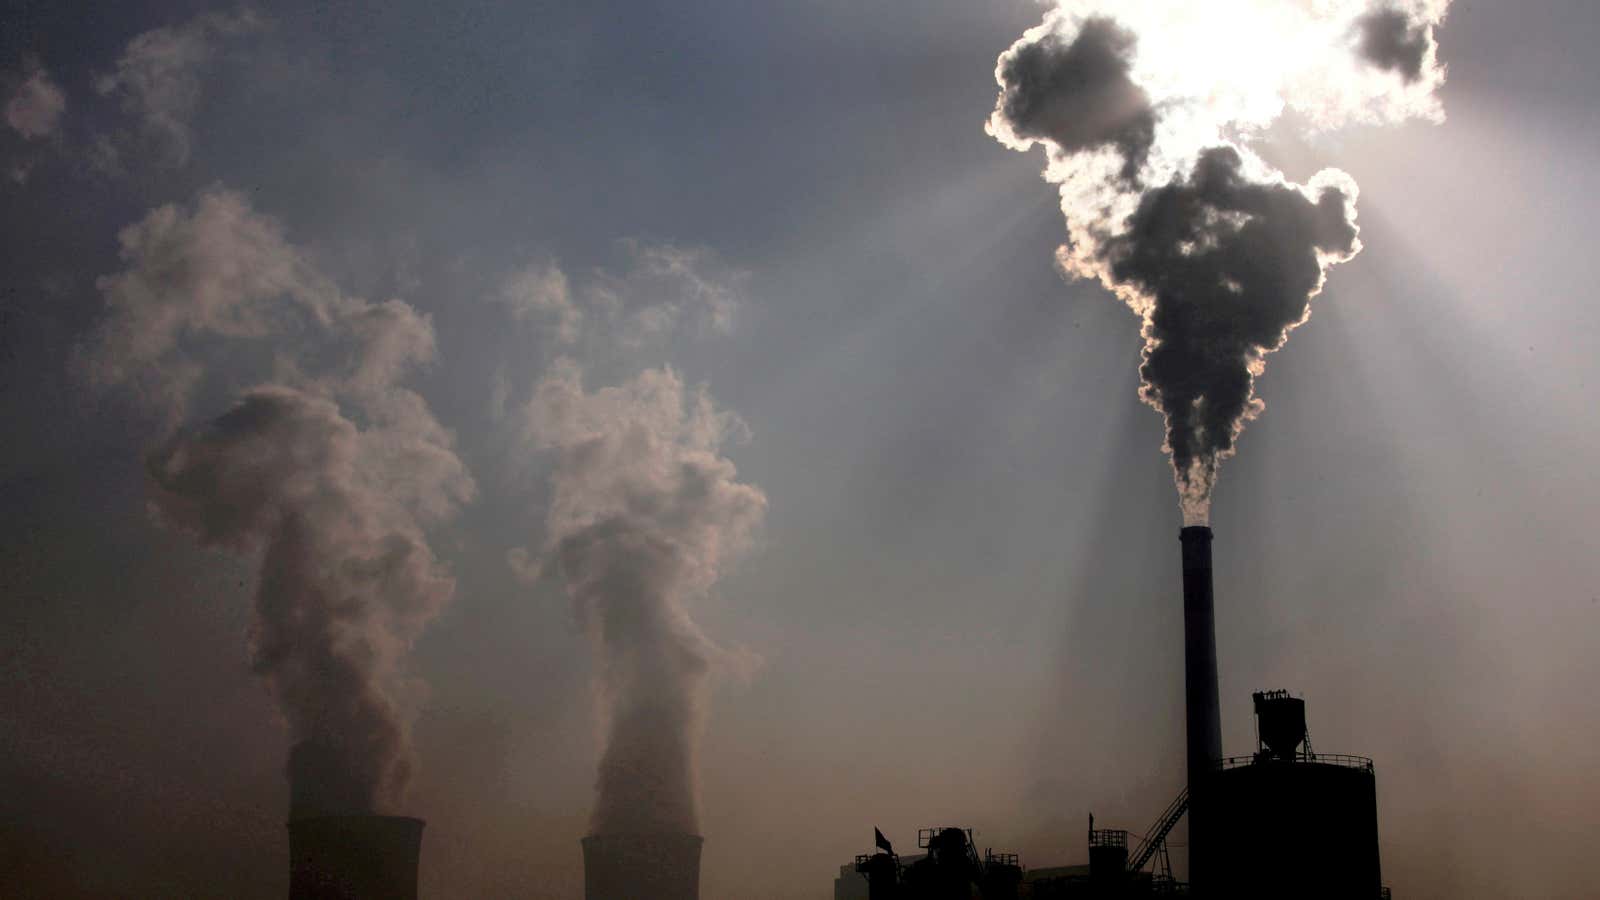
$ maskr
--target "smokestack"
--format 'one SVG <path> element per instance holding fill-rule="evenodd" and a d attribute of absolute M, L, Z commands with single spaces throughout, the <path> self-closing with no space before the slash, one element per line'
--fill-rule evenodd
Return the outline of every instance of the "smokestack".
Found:
<path fill-rule="evenodd" d="M 582 840 L 585 870 L 585 900 L 698 900 L 700 857 L 703 840 L 699 835 L 666 833 L 646 834 L 594 834 Z"/>
<path fill-rule="evenodd" d="M 1181 530 L 1183 573 L 1188 770 L 1191 793 L 1199 777 L 1210 772 L 1222 755 L 1221 750 L 1217 659 L 1216 654 L 1211 547 L 1214 532 L 1207 526 L 1188 526 Z"/>
<path fill-rule="evenodd" d="M 1213 533 L 1207 526 L 1189 526 L 1181 529 L 1184 607 L 1187 767 L 1189 799 L 1190 883 L 1200 889 L 1205 888 L 1205 865 L 1208 817 L 1205 800 L 1205 789 L 1222 753 L 1221 746 L 1217 660 L 1215 634 L 1211 548 Z"/>
<path fill-rule="evenodd" d="M 316 816 L 289 822 L 291 862 L 290 900 L 417 900 L 419 856 L 424 821 L 416 818 L 372 815 Z"/>

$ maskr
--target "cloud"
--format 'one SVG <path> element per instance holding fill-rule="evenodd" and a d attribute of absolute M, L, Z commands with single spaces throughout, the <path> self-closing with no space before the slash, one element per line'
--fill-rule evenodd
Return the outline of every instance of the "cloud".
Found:
<path fill-rule="evenodd" d="M 96 87 L 102 95 L 118 97 L 124 110 L 138 118 L 142 132 L 158 145 L 172 164 L 184 165 L 190 157 L 192 144 L 190 123 L 202 95 L 201 72 L 214 59 L 223 40 L 261 29 L 265 22 L 249 8 L 233 13 L 205 13 L 180 25 L 160 27 L 143 33 L 132 39 L 119 59 L 114 72 L 99 78 Z"/>
<path fill-rule="evenodd" d="M 33 140 L 47 137 L 57 132 L 66 106 L 66 95 L 43 68 L 33 70 L 19 85 L 5 105 L 5 118 L 8 125 L 25 139 Z"/>

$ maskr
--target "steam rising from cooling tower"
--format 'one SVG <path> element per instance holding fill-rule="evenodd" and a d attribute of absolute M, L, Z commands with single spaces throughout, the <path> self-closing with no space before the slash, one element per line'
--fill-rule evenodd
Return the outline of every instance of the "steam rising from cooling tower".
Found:
<path fill-rule="evenodd" d="M 721 647 L 704 633 L 688 609 L 714 587 L 731 561 L 749 545 L 766 509 L 762 491 L 742 482 L 722 447 L 748 435 L 742 420 L 715 407 L 705 386 L 689 387 L 669 366 L 631 369 L 620 375 L 611 361 L 660 351 L 674 338 L 729 334 L 747 272 L 726 266 L 710 250 L 623 240 L 624 265 L 571 280 L 553 263 L 539 263 L 513 275 L 499 296 L 516 320 L 533 325 L 563 353 L 546 366 L 515 416 L 520 444 L 542 452 L 551 469 L 543 532 L 536 548 L 512 550 L 507 559 L 526 583 L 549 574 L 562 582 L 594 653 L 593 691 L 601 748 L 590 833 L 583 843 L 590 898 L 633 896 L 693 897 L 698 888 L 699 831 L 697 750 L 704 727 L 710 680 L 720 671 L 748 669 L 755 655 Z M 610 378 L 604 387 L 585 383 L 597 372 Z"/>
<path fill-rule="evenodd" d="M 1443 116 L 1434 92 L 1444 79 L 1434 36 L 1450 0 L 1221 0 L 1200 5 L 1157 0 L 1061 0 L 999 59 L 995 75 L 1002 90 L 986 128 L 997 140 L 1016 150 L 1045 147 L 1045 178 L 1057 186 L 1069 234 L 1057 261 L 1072 276 L 1098 279 L 1143 318 L 1142 398 L 1165 416 L 1167 441 L 1186 524 L 1205 524 L 1220 462 L 1233 454 L 1240 431 L 1264 408 L 1253 387 L 1270 355 L 1307 316 L 1329 268 L 1358 253 L 1355 182 L 1340 170 L 1322 170 L 1302 185 L 1289 181 L 1250 148 L 1282 114 L 1291 110 L 1313 131 L 1355 121 L 1382 123 Z"/>
<path fill-rule="evenodd" d="M 91 383 L 132 387 L 169 423 L 181 424 L 219 358 L 249 359 L 252 352 L 271 362 L 273 380 L 246 390 L 228 409 L 204 424 L 175 431 L 147 457 L 154 508 L 164 520 L 207 546 L 231 552 L 256 563 L 255 615 L 250 634 L 253 668 L 266 682 L 296 742 L 289 763 L 295 817 L 377 812 L 397 805 L 413 767 L 407 714 L 414 689 L 402 675 L 406 648 L 452 596 L 455 582 L 433 557 L 423 527 L 450 516 L 475 492 L 472 480 L 422 398 L 397 382 L 434 352 L 429 320 L 399 301 L 372 303 L 343 295 L 311 266 L 273 221 L 254 212 L 240 195 L 212 189 L 191 209 L 160 207 L 121 234 L 124 271 L 100 281 L 110 311 L 77 360 Z"/>
<path fill-rule="evenodd" d="M 715 584 L 728 560 L 748 543 L 767 503 L 759 489 L 738 482 L 734 465 L 720 454 L 721 445 L 744 429 L 738 418 L 716 410 L 705 390 L 689 390 L 671 369 L 651 369 L 618 386 L 586 390 L 578 365 L 562 359 L 538 383 L 526 416 L 534 445 L 555 453 L 554 491 L 547 517 L 545 560 L 565 584 L 596 653 L 598 702 L 604 743 L 592 821 L 592 834 L 698 834 L 696 749 L 704 718 L 708 673 L 734 657 L 711 641 L 690 617 L 684 604 Z"/>

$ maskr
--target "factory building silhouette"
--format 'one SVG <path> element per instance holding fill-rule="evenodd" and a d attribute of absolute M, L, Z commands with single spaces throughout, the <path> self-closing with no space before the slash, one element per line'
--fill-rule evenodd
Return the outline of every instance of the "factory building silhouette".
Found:
<path fill-rule="evenodd" d="M 1166 841 L 1176 824 L 1195 807 L 1186 787 L 1140 837 L 1121 829 L 1096 828 L 1091 815 L 1086 844 L 1087 864 L 1025 868 L 1015 854 L 978 850 L 970 831 L 955 826 L 920 829 L 917 855 L 901 857 L 881 835 L 877 850 L 841 867 L 834 884 L 834 900 L 969 900 L 1133 900 L 1177 896 L 1215 900 L 1343 900 L 1390 897 L 1380 885 L 1375 776 L 1370 758 L 1315 752 L 1309 745 L 1304 701 L 1276 691 L 1252 694 L 1259 732 L 1258 748 L 1252 755 L 1220 759 L 1196 783 L 1209 817 L 1202 820 L 1211 831 L 1203 836 L 1189 824 L 1190 882 L 1173 876 Z M 1196 852 L 1209 854 L 1197 866 Z"/>
<path fill-rule="evenodd" d="M 834 900 L 1023 900 L 1123 900 L 1175 896 L 1214 900 L 1376 900 L 1391 896 L 1381 884 L 1375 769 L 1370 758 L 1315 752 L 1309 738 L 1305 702 L 1280 690 L 1252 694 L 1258 741 L 1253 754 L 1224 758 L 1221 745 L 1210 528 L 1190 525 L 1180 532 L 1183 567 L 1187 783 L 1142 835 L 1132 839 L 1126 830 L 1096 828 L 1090 815 L 1085 864 L 1026 869 L 1014 854 L 979 852 L 970 832 L 957 826 L 920 829 L 915 856 L 901 857 L 875 828 L 876 851 L 841 867 L 834 884 Z M 1167 847 L 1168 836 L 1187 815 L 1189 880 L 1174 878 Z"/>

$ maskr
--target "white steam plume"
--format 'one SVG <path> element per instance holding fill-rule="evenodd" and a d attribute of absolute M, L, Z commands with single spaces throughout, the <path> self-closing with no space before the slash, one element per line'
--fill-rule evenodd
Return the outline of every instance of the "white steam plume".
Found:
<path fill-rule="evenodd" d="M 710 678 L 719 671 L 738 671 L 754 665 L 752 653 L 720 647 L 704 633 L 688 612 L 691 602 L 710 591 L 729 564 L 749 546 L 766 510 L 761 490 L 739 482 L 734 465 L 721 453 L 725 443 L 748 436 L 740 419 L 715 407 L 705 387 L 689 388 L 671 367 L 644 368 L 608 387 L 587 387 L 579 347 L 602 359 L 662 345 L 672 333 L 709 334 L 728 332 L 745 272 L 725 267 L 707 250 L 623 242 L 629 263 L 619 274 L 599 269 L 575 286 L 552 264 L 534 266 L 515 275 L 501 296 L 516 319 L 540 318 L 568 353 L 549 365 L 516 415 L 520 442 L 547 455 L 553 463 L 543 545 L 532 553 L 520 548 L 507 555 L 513 569 L 530 584 L 546 572 L 562 581 L 594 651 L 597 718 L 602 746 L 591 825 L 592 833 L 699 833 L 697 748 L 705 725 Z"/>
<path fill-rule="evenodd" d="M 26 77 L 16 87 L 5 104 L 4 113 L 6 124 L 24 138 L 30 140 L 49 137 L 57 132 L 66 106 L 66 94 L 44 68 L 35 65 L 31 67 Z"/>
<path fill-rule="evenodd" d="M 1041 144 L 1046 154 L 1045 178 L 1057 186 L 1069 236 L 1057 259 L 1072 276 L 1098 279 L 1143 318 L 1142 398 L 1162 413 L 1186 524 L 1206 523 L 1218 465 L 1231 454 L 1244 424 L 1262 411 L 1253 386 L 1267 358 L 1308 315 L 1329 267 L 1358 253 L 1354 180 L 1336 169 L 1323 170 L 1304 184 L 1291 183 L 1250 148 L 1266 129 L 1289 111 L 1315 131 L 1354 122 L 1395 123 L 1410 118 L 1443 119 L 1435 92 L 1445 79 L 1434 38 L 1450 0 L 1217 0 L 1199 5 L 1152 0 L 1061 0 L 999 58 L 995 76 L 1002 90 L 986 128 L 999 142 L 1019 151 Z"/>
<path fill-rule="evenodd" d="M 233 13 L 205 12 L 181 24 L 156 28 L 142 33 L 131 40 L 117 62 L 115 71 L 97 79 L 96 88 L 101 95 L 118 97 L 124 110 L 138 118 L 141 131 L 158 145 L 172 164 L 180 166 L 188 162 L 192 149 L 191 120 L 201 101 L 203 69 L 216 57 L 224 41 L 265 28 L 265 22 L 253 9 L 242 7 Z"/>
<path fill-rule="evenodd" d="M 293 814 L 361 813 L 391 810 L 400 800 L 413 765 L 408 710 L 417 688 L 403 676 L 404 652 L 453 594 L 454 583 L 428 547 L 423 528 L 449 517 L 474 495 L 474 483 L 453 448 L 453 436 L 434 419 L 422 397 L 398 384 L 411 368 L 431 360 L 435 343 L 430 322 L 400 300 L 375 303 L 343 295 L 284 236 L 276 222 L 253 211 L 239 194 L 210 189 L 190 209 L 162 206 L 121 233 L 124 270 L 99 282 L 109 312 L 79 352 L 78 365 L 92 384 L 134 388 L 174 426 L 182 424 L 195 393 L 223 357 L 236 369 L 248 345 L 262 345 L 275 373 L 210 422 L 170 434 L 147 458 L 154 508 L 164 520 L 202 543 L 258 562 L 251 642 L 253 666 L 269 687 L 296 743 L 290 762 Z"/>
<path fill-rule="evenodd" d="M 592 822 L 593 833 L 698 833 L 696 750 L 704 722 L 708 675 L 720 665 L 737 664 L 739 655 L 716 646 L 690 617 L 686 604 L 712 587 L 730 561 L 748 546 L 766 508 L 761 490 L 738 481 L 734 465 L 719 452 L 725 442 L 744 433 L 742 421 L 715 408 L 704 388 L 689 390 L 672 369 L 649 369 L 619 386 L 588 390 L 574 361 L 558 360 L 538 384 L 525 413 L 531 443 L 555 454 L 554 491 L 547 517 L 543 559 L 564 582 L 597 657 L 597 696 L 604 744 Z"/>

